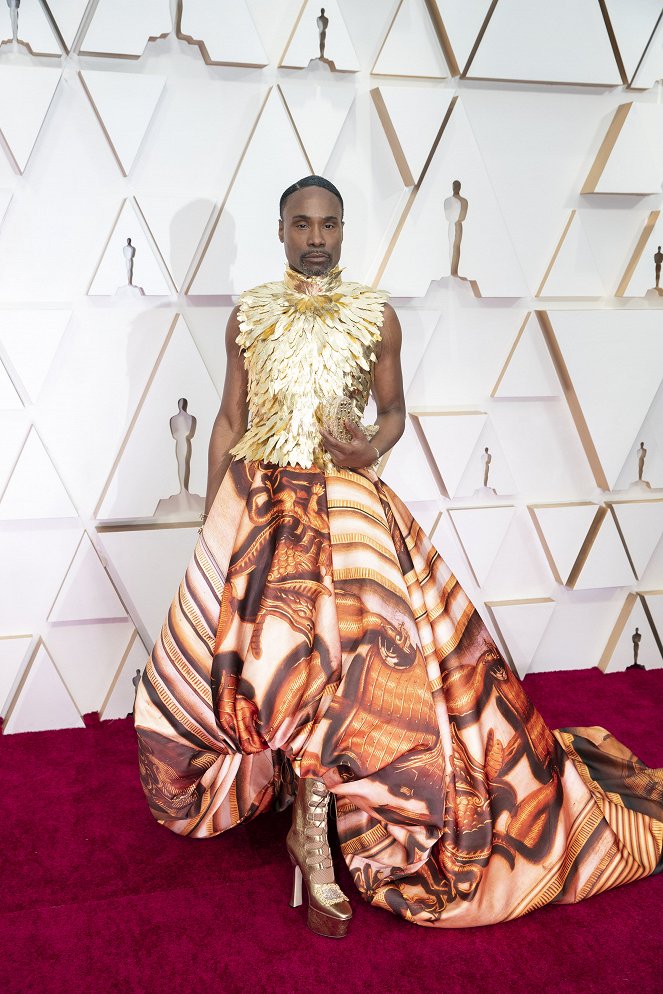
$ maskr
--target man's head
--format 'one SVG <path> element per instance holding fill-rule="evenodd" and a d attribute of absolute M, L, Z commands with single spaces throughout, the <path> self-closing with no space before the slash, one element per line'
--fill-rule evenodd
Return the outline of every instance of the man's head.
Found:
<path fill-rule="evenodd" d="M 287 260 L 292 269 L 307 275 L 322 275 L 338 264 L 340 258 L 343 232 L 343 200 L 337 188 L 323 177 L 312 175 L 303 178 L 288 188 L 281 196 L 280 203 L 279 238 L 284 245 Z"/>

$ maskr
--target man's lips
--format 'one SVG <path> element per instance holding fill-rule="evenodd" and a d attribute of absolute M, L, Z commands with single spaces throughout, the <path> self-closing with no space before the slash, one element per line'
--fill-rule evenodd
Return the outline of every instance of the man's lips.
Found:
<path fill-rule="evenodd" d="M 309 253 L 305 255 L 302 258 L 315 261 L 316 260 L 325 260 L 331 257 L 326 253 Z"/>

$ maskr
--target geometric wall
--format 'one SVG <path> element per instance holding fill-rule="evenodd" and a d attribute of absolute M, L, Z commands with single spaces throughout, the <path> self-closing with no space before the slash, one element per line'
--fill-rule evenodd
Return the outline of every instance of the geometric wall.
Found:
<path fill-rule="evenodd" d="M 389 290 L 403 326 L 403 366 L 408 412 L 406 434 L 382 460 L 381 475 L 406 501 L 460 581 L 516 671 L 591 667 L 617 671 L 632 663 L 634 628 L 641 634 L 639 662 L 663 666 L 663 297 L 655 287 L 654 253 L 663 241 L 663 18 L 658 0 L 329 0 L 325 55 L 334 65 L 317 61 L 319 4 L 294 0 L 22 0 L 14 42 L 9 8 L 0 11 L 0 708 L 4 733 L 82 725 L 84 714 L 120 717 L 132 710 L 135 671 L 141 670 L 196 541 L 196 517 L 155 514 L 158 502 L 179 490 L 175 446 L 169 423 L 184 396 L 195 419 L 189 490 L 205 493 L 207 443 L 224 378 L 224 327 L 237 293 L 256 283 L 281 277 L 285 257 L 276 235 L 279 195 L 294 179 L 315 170 L 338 184 L 346 201 L 345 275 Z M 461 202 L 451 191 L 456 179 L 466 208 L 457 267 L 451 263 Z M 127 290 L 126 238 L 134 246 L 133 281 L 144 293 Z M 640 482 L 637 449 L 647 448 Z M 492 458 L 484 487 L 485 449 Z"/>

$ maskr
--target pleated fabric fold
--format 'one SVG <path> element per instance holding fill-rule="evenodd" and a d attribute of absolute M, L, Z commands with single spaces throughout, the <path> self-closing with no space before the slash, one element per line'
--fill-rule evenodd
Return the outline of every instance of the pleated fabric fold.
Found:
<path fill-rule="evenodd" d="M 663 770 L 649 770 L 604 728 L 548 729 L 460 584 L 397 494 L 370 469 L 333 471 L 237 460 L 230 465 L 139 684 L 134 709 L 141 781 L 153 816 L 171 831 L 194 837 L 214 836 L 273 807 L 281 809 L 293 801 L 296 776 L 320 776 L 335 795 L 340 848 L 364 899 L 418 924 L 445 927 L 476 926 L 516 917 L 550 902 L 569 903 L 660 870 L 663 844 Z"/>

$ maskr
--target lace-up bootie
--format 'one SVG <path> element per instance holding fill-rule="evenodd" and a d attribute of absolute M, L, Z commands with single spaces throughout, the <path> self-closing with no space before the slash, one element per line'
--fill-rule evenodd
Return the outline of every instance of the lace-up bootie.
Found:
<path fill-rule="evenodd" d="M 290 906 L 297 907 L 302 904 L 302 877 L 306 884 L 309 902 L 307 923 L 310 929 L 319 934 L 332 937 L 342 937 L 347 933 L 352 912 L 348 899 L 335 881 L 332 861 L 327 834 L 327 814 L 331 795 L 322 780 L 312 778 L 302 778 L 297 781 L 297 792 L 294 804 L 292 826 L 285 841 L 294 869 L 293 889 Z"/>

